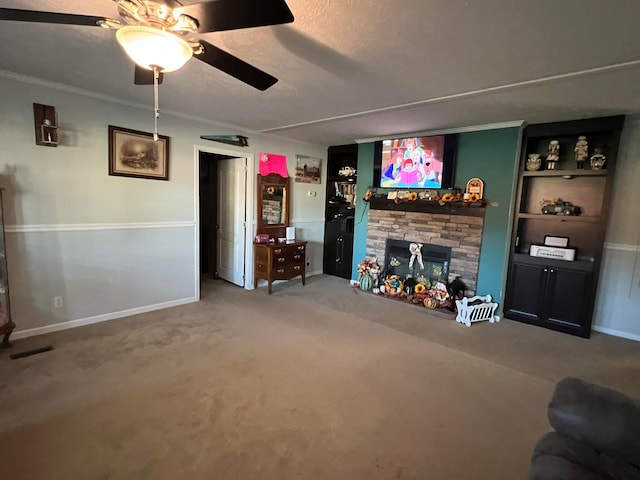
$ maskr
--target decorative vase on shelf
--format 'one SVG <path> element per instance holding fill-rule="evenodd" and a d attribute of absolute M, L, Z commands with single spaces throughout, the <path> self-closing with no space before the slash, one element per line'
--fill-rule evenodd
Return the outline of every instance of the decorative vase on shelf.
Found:
<path fill-rule="evenodd" d="M 602 148 L 594 148 L 594 155 L 590 158 L 591 170 L 601 170 L 605 168 L 606 158 L 602 152 Z"/>
<path fill-rule="evenodd" d="M 541 165 L 541 155 L 537 153 L 531 153 L 530 155 L 529 153 L 526 163 L 526 169 L 529 171 L 536 171 L 540 169 Z"/>

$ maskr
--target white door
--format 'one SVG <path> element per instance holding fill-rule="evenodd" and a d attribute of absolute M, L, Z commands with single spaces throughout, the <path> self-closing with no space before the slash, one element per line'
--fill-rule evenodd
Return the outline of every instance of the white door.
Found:
<path fill-rule="evenodd" d="M 246 172 L 246 158 L 232 158 L 217 161 L 218 196 L 217 241 L 217 271 L 221 278 L 240 286 L 244 286 L 245 252 Z"/>

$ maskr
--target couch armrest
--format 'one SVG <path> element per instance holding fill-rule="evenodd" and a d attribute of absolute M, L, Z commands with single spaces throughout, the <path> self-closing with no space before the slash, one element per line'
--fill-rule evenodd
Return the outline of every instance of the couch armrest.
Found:
<path fill-rule="evenodd" d="M 586 443 L 598 451 L 636 466 L 640 466 L 640 402 L 617 391 L 591 384 L 575 378 L 566 378 L 558 383 L 548 408 L 549 421 L 555 430 L 564 435 Z"/>

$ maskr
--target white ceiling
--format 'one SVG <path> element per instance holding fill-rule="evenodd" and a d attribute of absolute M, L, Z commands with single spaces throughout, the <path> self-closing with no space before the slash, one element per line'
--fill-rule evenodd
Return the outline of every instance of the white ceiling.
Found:
<path fill-rule="evenodd" d="M 392 134 L 519 120 L 541 122 L 640 111 L 640 0 L 567 0 L 287 0 L 296 19 L 293 24 L 206 34 L 201 37 L 279 78 L 277 85 L 262 93 L 194 59 L 178 72 L 166 75 L 160 93 L 161 109 L 317 144 L 332 145 Z M 139 103 L 152 102 L 151 86 L 133 86 L 133 66 L 116 43 L 114 32 L 98 28 L 4 22 L 0 26 L 0 69 L 65 84 Z M 64 0 L 0 0 L 0 7 L 8 7 L 118 17 L 113 0 L 71 2 Z"/>

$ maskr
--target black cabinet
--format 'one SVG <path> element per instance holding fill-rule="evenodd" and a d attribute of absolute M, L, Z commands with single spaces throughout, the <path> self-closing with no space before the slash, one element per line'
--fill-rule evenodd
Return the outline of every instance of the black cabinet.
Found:
<path fill-rule="evenodd" d="M 333 222 L 327 222 L 325 233 L 324 258 L 323 256 L 324 263 L 323 268 L 324 272 L 336 276 L 349 279 L 351 276 L 352 265 L 353 233 L 344 232 L 341 226 Z"/>
<path fill-rule="evenodd" d="M 348 145 L 336 146 L 328 148 L 327 165 L 327 182 L 325 214 L 325 226 L 323 264 L 323 273 L 349 279 L 351 276 L 353 249 L 354 216 L 356 199 L 357 158 L 358 150 L 357 143 Z"/>
<path fill-rule="evenodd" d="M 510 276 L 508 282 L 507 296 L 505 300 L 505 313 L 510 318 L 519 319 L 529 323 L 533 323 L 541 321 L 543 317 L 542 308 L 543 295 L 546 281 L 546 277 L 544 267 L 537 265 L 532 265 L 524 263 L 513 262 L 511 266 Z"/>
<path fill-rule="evenodd" d="M 616 158 L 624 117 L 618 116 L 534 125 L 527 126 L 523 133 L 519 181 L 510 254 L 508 279 L 505 295 L 504 314 L 507 318 L 537 325 L 589 338 L 608 215 Z M 567 260 L 529 256 L 533 245 L 543 245 L 547 236 L 568 238 L 569 247 L 575 250 L 574 260 Z M 576 144 L 580 136 L 587 136 L 589 156 L 593 155 L 596 148 L 601 149 L 606 157 L 605 169 L 601 169 L 587 161 L 576 162 Z M 577 215 L 555 215 L 553 210 L 543 209 L 544 205 L 560 202 L 568 202 L 580 208 Z M 559 147 L 559 158 L 553 163 L 545 162 L 552 142 Z M 542 160 L 539 170 L 532 160 L 536 156 Z M 531 159 L 527 170 L 527 158 Z"/>
<path fill-rule="evenodd" d="M 528 258 L 523 255 L 511 263 L 507 294 L 505 301 L 505 315 L 509 318 L 584 337 L 589 337 L 591 320 L 590 314 L 593 298 L 593 284 L 590 266 L 582 263 L 576 264 L 576 269 L 561 265 L 559 261 L 552 262 L 537 258 Z"/>

